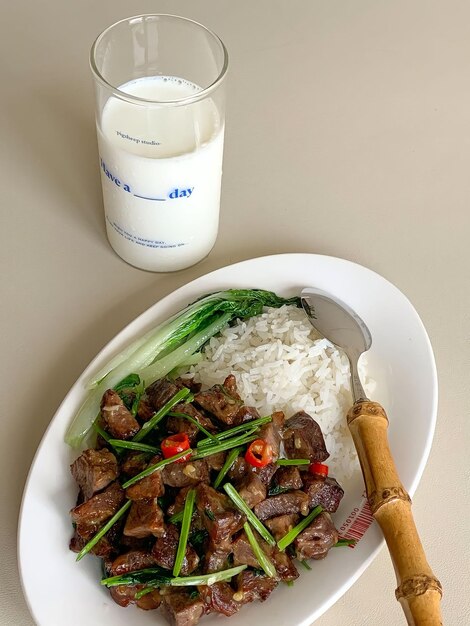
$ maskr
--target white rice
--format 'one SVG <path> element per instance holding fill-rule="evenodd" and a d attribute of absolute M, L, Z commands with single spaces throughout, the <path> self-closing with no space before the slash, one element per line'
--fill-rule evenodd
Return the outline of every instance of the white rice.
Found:
<path fill-rule="evenodd" d="M 208 387 L 221 382 L 231 373 L 235 375 L 240 395 L 247 405 L 256 407 L 262 416 L 281 409 L 289 418 L 298 410 L 304 410 L 320 424 L 330 456 L 327 462 L 330 468 L 330 474 L 336 477 L 340 483 L 351 476 L 358 468 L 358 461 L 347 425 L 345 416 L 352 403 L 350 387 L 349 363 L 345 354 L 319 335 L 313 328 L 302 310 L 292 306 L 284 306 L 277 309 L 268 307 L 263 314 L 238 323 L 210 340 L 205 349 L 205 358 L 191 370 L 197 380 Z M 362 362 L 361 378 L 369 395 L 373 389 L 374 383 L 366 378 Z"/>

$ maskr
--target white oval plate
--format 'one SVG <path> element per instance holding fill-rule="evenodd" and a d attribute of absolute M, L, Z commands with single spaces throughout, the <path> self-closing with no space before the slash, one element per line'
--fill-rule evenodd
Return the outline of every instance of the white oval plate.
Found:
<path fill-rule="evenodd" d="M 65 618 L 69 626 L 138 626 L 167 623 L 157 610 L 146 612 L 131 606 L 125 610 L 114 603 L 106 590 L 98 585 L 101 574 L 99 559 L 88 557 L 77 563 L 68 546 L 72 530 L 68 512 L 74 505 L 77 491 L 69 471 L 69 465 L 77 455 L 64 444 L 63 437 L 67 426 L 83 400 L 84 380 L 131 340 L 203 294 L 227 288 L 265 288 L 286 296 L 297 295 L 304 286 L 314 286 L 329 292 L 351 306 L 367 324 L 372 334 L 373 344 L 368 357 L 368 373 L 378 382 L 374 398 L 385 406 L 390 420 L 389 436 L 391 448 L 404 486 L 412 496 L 421 477 L 430 450 L 437 414 L 437 376 L 431 345 L 419 316 L 405 296 L 381 276 L 359 265 L 337 258 L 308 254 L 284 254 L 250 260 L 223 268 L 200 278 L 170 294 L 133 321 L 106 346 L 83 373 L 65 398 L 47 430 L 35 456 L 25 488 L 19 524 L 19 563 L 24 592 L 32 615 L 39 626 L 63 626 Z M 312 563 L 312 571 L 303 570 L 292 588 L 282 584 L 265 603 L 256 602 L 246 606 L 227 623 L 237 626 L 248 623 L 269 624 L 273 626 L 307 626 L 337 601 L 365 570 L 379 551 L 383 539 L 374 523 L 354 549 L 343 548 L 333 549 L 325 560 Z M 350 482 L 335 521 L 342 534 L 351 530 L 359 535 L 364 531 L 364 504 L 362 479 L 358 472 Z M 208 616 L 201 621 L 206 624 L 226 621 L 216 616 Z"/>

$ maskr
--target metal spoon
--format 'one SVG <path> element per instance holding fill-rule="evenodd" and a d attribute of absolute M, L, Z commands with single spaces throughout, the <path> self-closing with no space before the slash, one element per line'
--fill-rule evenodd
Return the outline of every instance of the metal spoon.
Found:
<path fill-rule="evenodd" d="M 442 587 L 429 566 L 416 528 L 411 510 L 411 501 L 400 480 L 389 447 L 387 434 L 388 420 L 385 411 L 379 403 L 368 401 L 360 380 L 357 368 L 358 358 L 373 345 L 371 334 L 363 320 L 345 303 L 323 291 L 315 288 L 305 288 L 301 294 L 301 303 L 312 325 L 323 335 L 347 354 L 351 368 L 351 384 L 354 403 L 347 415 L 347 420 L 358 455 L 365 483 L 368 500 L 373 516 L 379 524 L 386 540 L 395 570 L 398 584 L 395 594 L 404 611 L 409 626 L 442 626 L 440 601 L 442 594 Z"/>

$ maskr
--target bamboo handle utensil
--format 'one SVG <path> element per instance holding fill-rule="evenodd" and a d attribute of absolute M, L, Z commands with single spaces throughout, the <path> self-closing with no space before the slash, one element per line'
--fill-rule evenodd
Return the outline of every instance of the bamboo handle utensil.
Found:
<path fill-rule="evenodd" d="M 370 508 L 384 535 L 396 573 L 398 585 L 395 594 L 402 607 L 409 626 L 442 626 L 440 606 L 442 587 L 429 566 L 414 521 L 411 509 L 411 500 L 400 480 L 389 448 L 387 432 L 388 418 L 382 406 L 367 399 L 358 374 L 357 363 L 361 354 L 369 349 L 372 343 L 371 334 L 362 319 L 346 304 L 318 289 L 309 288 L 302 290 L 301 303 L 312 325 L 328 339 L 345 351 L 349 359 L 351 368 L 351 382 L 354 404 L 346 416 L 358 455 L 365 483 Z"/>
<path fill-rule="evenodd" d="M 441 586 L 428 564 L 414 521 L 411 509 L 411 500 L 400 480 L 389 448 L 387 435 L 388 421 L 385 411 L 379 403 L 359 399 L 348 412 L 347 420 L 356 448 L 364 477 L 369 504 L 373 515 L 380 526 L 386 541 L 395 569 L 398 585 L 395 594 L 404 611 L 408 624 L 412 626 L 442 626 L 440 603 L 442 592 Z"/>

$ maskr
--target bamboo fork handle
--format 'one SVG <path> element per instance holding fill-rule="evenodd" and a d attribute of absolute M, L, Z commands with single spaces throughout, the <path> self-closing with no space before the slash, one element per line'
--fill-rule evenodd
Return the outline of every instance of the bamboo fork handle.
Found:
<path fill-rule="evenodd" d="M 427 561 L 414 521 L 411 509 L 411 501 L 400 480 L 389 448 L 387 435 L 388 421 L 385 411 L 379 403 L 360 400 L 350 409 L 347 418 L 349 427 L 357 450 L 365 482 L 368 499 L 373 516 L 379 524 L 385 538 L 394 566 L 398 584 L 395 594 L 404 611 L 409 626 L 442 626 L 440 603 L 442 592 L 441 584 L 434 575 Z"/>

